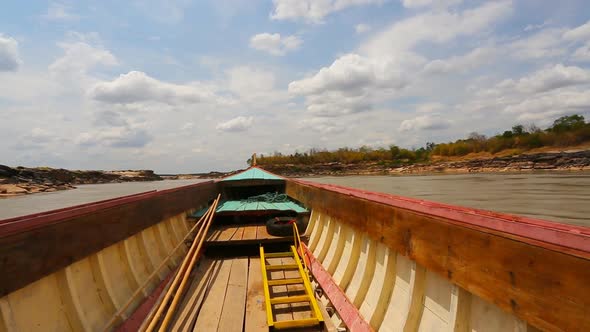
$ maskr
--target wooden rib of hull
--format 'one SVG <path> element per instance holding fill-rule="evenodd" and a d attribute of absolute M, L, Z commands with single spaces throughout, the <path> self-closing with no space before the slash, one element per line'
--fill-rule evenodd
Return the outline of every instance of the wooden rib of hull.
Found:
<path fill-rule="evenodd" d="M 402 255 L 391 250 L 384 245 L 360 234 L 354 235 L 363 238 L 355 241 L 354 236 L 340 233 L 338 241 L 347 243 L 340 255 L 325 257 L 321 262 L 327 272 L 332 272 L 329 268 L 335 266 L 335 270 L 340 271 L 352 270 L 352 281 L 343 271 L 331 275 L 335 281 L 373 329 L 379 331 L 527 331 L 527 324 L 515 316 L 504 312 L 496 306 L 485 301 Z M 339 225 L 334 227 L 345 227 L 342 222 L 332 219 L 321 213 L 314 213 L 315 218 L 312 222 L 320 224 L 311 233 L 310 242 L 314 243 L 314 238 L 321 238 L 323 234 L 330 234 L 330 225 Z M 321 252 L 335 247 L 333 242 L 325 241 L 316 241 L 318 245 L 310 248 L 315 257 L 321 257 Z M 332 318 L 336 324 L 340 324 L 342 319 L 335 314 Z M 322 219 L 331 221 L 322 223 Z"/>
<path fill-rule="evenodd" d="M 0 299 L 0 331 L 101 331 L 104 326 L 147 278 L 185 235 L 189 226 L 184 212 L 154 225 L 124 240 L 114 244 L 5 296 Z M 151 281 L 144 292 L 144 296 L 150 293 L 164 278 L 168 272 L 178 264 L 186 252 L 186 248 L 182 248 L 173 256 L 169 268 Z M 122 315 L 122 319 L 126 319 L 142 301 L 143 297 L 139 297 Z"/>
<path fill-rule="evenodd" d="M 323 185 L 291 180 L 287 185 L 287 194 L 312 208 L 308 249 L 348 300 L 331 304 L 337 311 L 351 302 L 359 314 L 375 331 L 524 331 L 590 331 L 588 311 L 590 307 L 590 261 L 585 257 L 589 252 L 579 251 L 574 252 L 567 248 L 558 253 L 554 244 L 540 244 L 533 238 L 517 238 L 512 234 L 451 223 L 454 217 L 445 218 L 396 207 L 393 203 L 372 201 L 366 192 L 343 188 L 337 190 Z M 337 314 L 331 317 L 337 326 L 343 319 Z M 323 302 L 330 307 L 328 296 L 324 295 Z M 479 212 L 472 209 L 471 214 L 476 219 Z M 420 207 L 426 203 L 416 201 L 415 205 Z"/>

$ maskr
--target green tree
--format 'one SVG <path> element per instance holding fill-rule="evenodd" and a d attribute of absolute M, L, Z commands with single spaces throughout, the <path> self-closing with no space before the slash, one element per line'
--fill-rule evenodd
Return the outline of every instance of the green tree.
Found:
<path fill-rule="evenodd" d="M 524 126 L 519 124 L 512 127 L 512 132 L 514 136 L 519 136 L 524 134 L 525 133 Z"/>
<path fill-rule="evenodd" d="M 400 148 L 398 146 L 394 145 L 390 145 L 389 149 L 390 151 L 392 161 L 393 160 L 397 159 L 400 153 Z"/>
<path fill-rule="evenodd" d="M 585 120 L 583 116 L 576 114 L 568 116 L 563 116 L 554 121 L 553 126 L 548 130 L 558 133 L 574 130 L 584 127 L 585 123 Z"/>

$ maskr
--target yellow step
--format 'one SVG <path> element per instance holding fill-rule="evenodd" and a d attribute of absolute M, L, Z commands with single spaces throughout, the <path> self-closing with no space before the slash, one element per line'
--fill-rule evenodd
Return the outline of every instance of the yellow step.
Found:
<path fill-rule="evenodd" d="M 268 283 L 269 286 L 290 285 L 293 284 L 301 284 L 303 283 L 303 279 L 301 278 L 288 278 L 290 279 L 285 279 L 269 280 Z"/>
<path fill-rule="evenodd" d="M 302 327 L 316 326 L 320 323 L 318 319 L 316 318 L 309 318 L 307 319 L 303 319 L 284 321 L 280 321 L 274 322 L 274 328 L 277 329 L 297 328 Z"/>
<path fill-rule="evenodd" d="M 296 264 L 284 264 L 282 265 L 266 265 L 266 270 L 270 271 L 277 270 L 291 270 L 298 269 L 298 265 Z"/>
<path fill-rule="evenodd" d="M 293 253 L 291 252 L 279 252 L 277 253 L 265 253 L 265 257 L 268 258 L 274 258 L 289 257 L 293 257 Z"/>
<path fill-rule="evenodd" d="M 288 296 L 272 298 L 270 299 L 270 303 L 273 304 L 281 304 L 292 303 L 305 302 L 309 302 L 311 301 L 309 296 L 307 295 L 301 295 L 299 296 Z"/>

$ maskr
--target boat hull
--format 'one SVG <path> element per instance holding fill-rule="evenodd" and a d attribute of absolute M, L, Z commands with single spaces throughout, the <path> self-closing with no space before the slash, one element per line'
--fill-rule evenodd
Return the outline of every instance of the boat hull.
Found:
<path fill-rule="evenodd" d="M 585 331 L 590 329 L 590 320 L 587 315 L 590 304 L 590 262 L 588 258 L 586 228 L 563 227 L 544 221 L 493 213 L 335 186 L 292 180 L 287 183 L 286 193 L 311 208 L 309 251 L 325 272 L 311 270 L 319 281 L 327 273 L 347 301 L 332 304 L 336 310 L 348 302 L 375 331 L 437 331 L 441 330 L 520 331 L 540 329 L 550 331 Z M 499 222 L 504 228 L 515 222 L 528 227 L 527 236 L 503 231 L 494 225 Z M 545 241 L 547 232 L 557 232 L 551 242 Z M 335 318 L 336 322 L 351 315 L 347 314 Z M 323 298 L 328 305 L 330 298 Z"/>
<path fill-rule="evenodd" d="M 305 235 L 308 240 L 304 249 L 322 305 L 334 309 L 326 327 L 346 326 L 353 331 L 537 331 L 590 331 L 590 283 L 590 229 L 364 191 L 296 180 L 286 180 L 286 194 L 312 211 Z M 181 243 L 194 223 L 186 218 L 187 214 L 203 207 L 220 192 L 219 182 L 209 182 L 165 191 L 147 193 L 0 222 L 0 331 L 97 331 L 119 329 L 136 330 L 186 252 L 184 247 L 172 255 L 173 249 Z M 251 241 L 267 240 L 254 235 L 252 225 L 236 231 L 213 230 L 208 238 L 212 249 L 222 246 L 217 239 L 230 243 L 240 233 L 233 245 L 252 245 Z M 144 289 L 140 287 L 169 254 L 171 258 Z M 131 299 L 139 289 L 141 295 Z"/>
<path fill-rule="evenodd" d="M 101 331 L 161 263 L 183 239 L 191 226 L 185 216 L 204 205 L 217 193 L 216 183 L 209 182 L 171 190 L 134 195 L 124 198 L 55 211 L 47 214 L 38 214 L 12 221 L 5 221 L 0 224 L 0 279 L 1 291 L 4 296 L 0 297 L 0 331 Z M 170 273 L 179 263 L 187 251 L 183 245 L 141 292 L 115 320 L 113 327 L 127 319 L 142 302 Z"/>

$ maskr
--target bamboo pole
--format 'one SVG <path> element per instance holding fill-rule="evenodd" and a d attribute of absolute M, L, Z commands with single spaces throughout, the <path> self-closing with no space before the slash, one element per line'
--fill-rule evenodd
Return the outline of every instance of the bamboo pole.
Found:
<path fill-rule="evenodd" d="M 209 222 L 205 226 L 205 230 L 204 235 L 199 242 L 198 246 L 194 254 L 191 259 L 188 269 L 184 273 L 183 279 L 180 285 L 178 290 L 175 294 L 174 298 L 160 327 L 159 332 L 165 332 L 168 325 L 173 316 L 175 310 L 177 305 L 181 298 L 185 288 L 191 272 L 198 258 L 198 254 L 202 247 L 204 240 L 209 229 L 212 223 L 214 212 L 210 215 Z M 213 204 L 216 206 L 217 202 Z"/>
<path fill-rule="evenodd" d="M 160 304 L 157 311 L 151 321 L 146 330 L 146 332 L 152 332 L 155 328 L 173 293 L 178 293 L 176 289 L 181 277 L 184 277 L 184 273 L 187 267 L 193 259 L 191 258 L 199 256 L 195 254 L 200 249 L 202 242 L 207 235 L 208 227 L 210 224 L 220 198 L 220 193 L 210 208 L 211 213 L 207 214 L 207 219 L 199 230 L 182 264 L 174 278 L 174 280 L 171 286 L 168 290 L 163 300 Z M 192 268 L 192 264 L 188 270 L 190 272 Z M 205 228 L 205 232 L 201 231 Z"/>
<path fill-rule="evenodd" d="M 211 212 L 210 208 L 195 224 L 188 232 L 182 240 L 178 244 L 170 253 L 167 257 L 166 256 L 157 268 L 153 271 L 139 288 L 133 293 L 129 299 L 114 315 L 107 323 L 103 328 L 102 331 L 108 331 L 116 321 L 135 299 L 147 286 L 149 284 L 153 277 L 157 275 L 160 271 L 168 262 L 176 252 L 190 236 L 198 226 L 202 226 L 205 224 L 205 220 Z"/>

